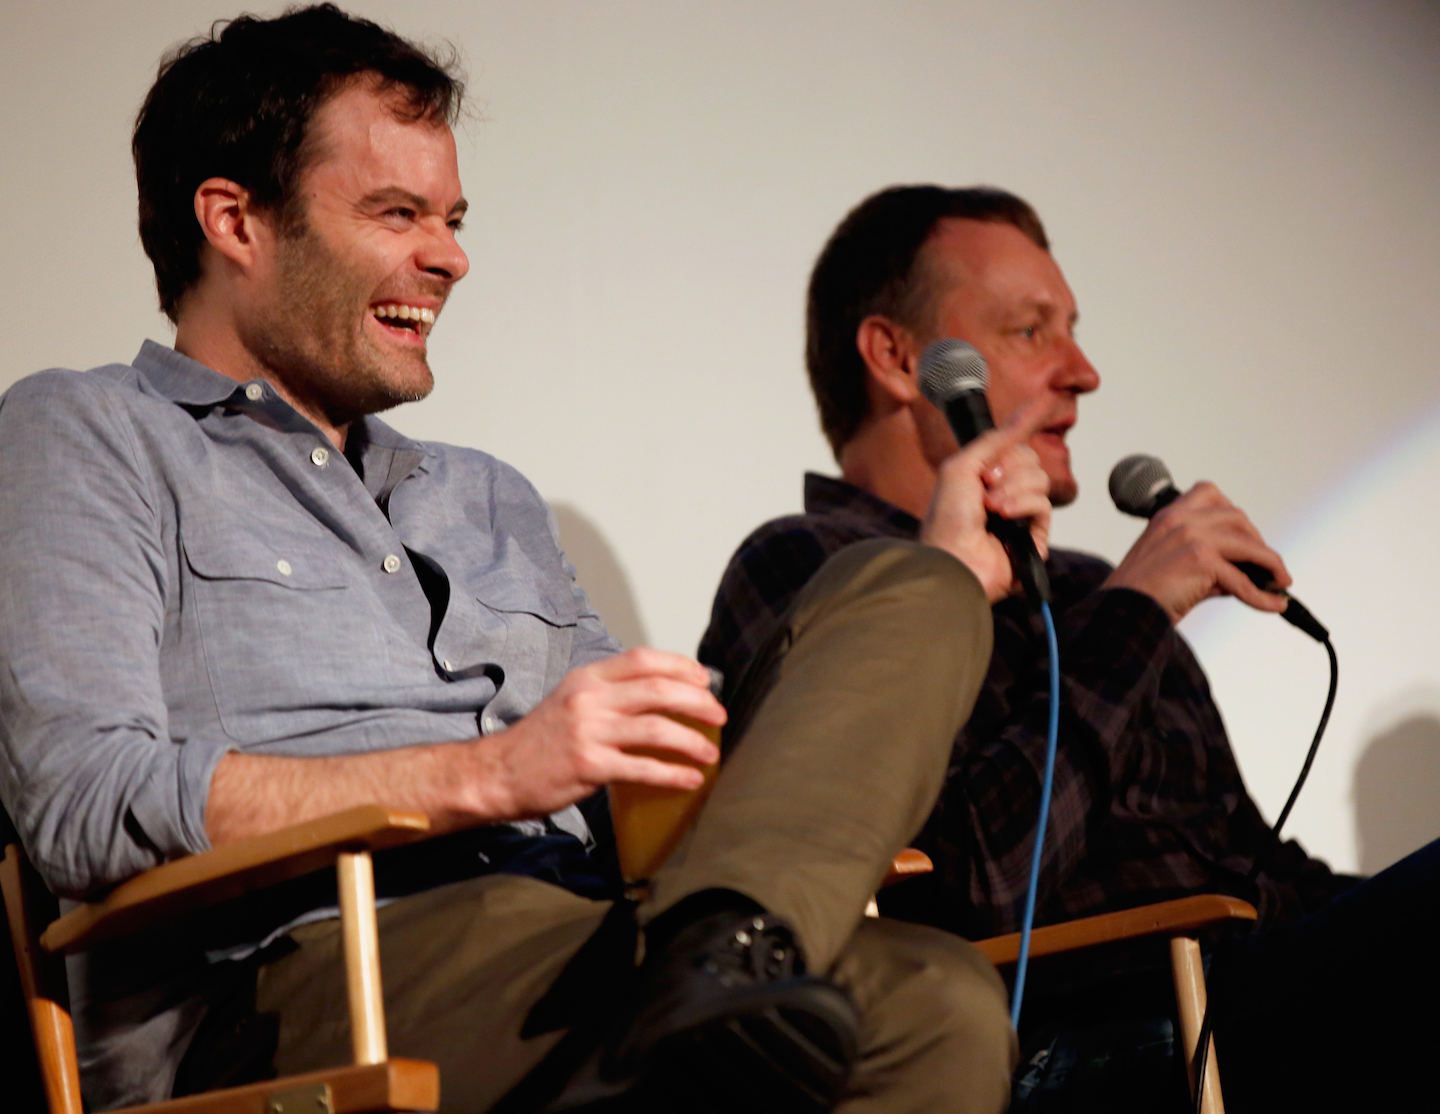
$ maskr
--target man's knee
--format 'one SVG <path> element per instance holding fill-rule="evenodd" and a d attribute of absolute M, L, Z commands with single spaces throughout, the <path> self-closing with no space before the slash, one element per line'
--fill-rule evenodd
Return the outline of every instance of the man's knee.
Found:
<path fill-rule="evenodd" d="M 796 605 L 799 619 L 863 598 L 905 612 L 905 623 L 918 635 L 955 633 L 972 641 L 982 636 L 988 648 L 991 626 L 988 600 L 977 578 L 967 567 L 951 555 L 935 547 L 898 539 L 871 539 L 852 544 L 832 556 L 810 580 Z"/>
<path fill-rule="evenodd" d="M 924 1015 L 935 1031 L 962 1031 L 996 1037 L 1007 1047 L 1012 1041 L 1006 987 L 993 965 L 968 941 L 938 929 L 896 921 L 872 920 L 861 926 L 861 934 L 882 936 L 884 946 L 910 985 L 907 995 L 917 1016 Z"/>
<path fill-rule="evenodd" d="M 963 1111 L 997 1111 L 1004 1108 L 1018 1049 L 1009 1019 L 1005 987 L 992 965 L 967 941 L 935 929 L 888 920 L 866 920 L 832 973 L 856 997 L 864 1016 L 861 1062 L 853 1081 L 854 1091 L 880 1101 L 856 1103 L 855 1111 L 899 1109 Z"/>

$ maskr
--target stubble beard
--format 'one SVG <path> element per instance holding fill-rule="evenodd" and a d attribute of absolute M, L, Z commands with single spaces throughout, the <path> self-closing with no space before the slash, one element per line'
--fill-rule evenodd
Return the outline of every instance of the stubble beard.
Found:
<path fill-rule="evenodd" d="M 1072 504 L 1078 496 L 1078 484 L 1067 457 L 1061 468 L 1046 468 L 1049 481 L 1048 498 L 1054 508 L 1061 508 Z"/>
<path fill-rule="evenodd" d="M 384 351 L 365 333 L 364 320 L 373 291 L 371 278 L 356 273 L 307 224 L 281 234 L 275 296 L 269 309 L 257 323 L 248 346 L 300 404 L 315 409 L 334 425 L 343 425 L 363 416 L 427 397 L 433 387 L 433 377 L 423 350 L 412 354 Z"/>

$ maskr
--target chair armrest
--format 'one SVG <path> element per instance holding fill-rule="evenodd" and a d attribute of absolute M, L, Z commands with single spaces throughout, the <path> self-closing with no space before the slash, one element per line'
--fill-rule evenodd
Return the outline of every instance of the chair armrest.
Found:
<path fill-rule="evenodd" d="M 340 851 L 362 849 L 379 850 L 424 838 L 431 824 L 425 815 L 391 810 L 375 805 L 364 805 L 258 836 L 236 841 L 203 853 L 166 863 L 121 883 L 100 900 L 80 906 L 51 923 L 41 935 L 41 947 L 52 953 L 74 954 L 111 939 L 332 865 Z"/>
<path fill-rule="evenodd" d="M 1086 918 L 1032 930 L 1030 958 L 1063 953 L 1097 945 L 1156 935 L 1176 936 L 1188 935 L 1232 921 L 1254 921 L 1258 914 L 1249 903 L 1224 895 L 1209 894 L 1194 896 Z M 997 967 L 1018 962 L 1020 934 L 1015 933 L 975 942 L 975 946 Z"/>
<path fill-rule="evenodd" d="M 881 889 L 907 878 L 932 872 L 934 868 L 932 860 L 923 852 L 914 848 L 905 848 L 896 855 L 889 870 L 881 883 Z"/>

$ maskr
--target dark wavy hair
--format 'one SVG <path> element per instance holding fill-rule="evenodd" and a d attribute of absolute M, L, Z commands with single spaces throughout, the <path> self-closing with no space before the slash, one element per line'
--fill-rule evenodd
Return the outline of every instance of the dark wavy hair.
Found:
<path fill-rule="evenodd" d="M 824 434 L 837 458 L 843 445 L 853 437 L 867 413 L 866 368 L 857 346 L 857 331 L 863 319 L 878 314 L 916 331 L 927 326 L 935 293 L 927 275 L 921 250 L 942 218 L 960 218 L 1013 225 L 1044 250 L 1050 249 L 1043 225 L 1032 207 L 1018 196 L 993 187 L 948 188 L 932 185 L 892 186 L 866 199 L 846 216 L 824 247 L 811 274 L 806 306 L 806 363 Z"/>
<path fill-rule="evenodd" d="M 228 178 L 249 190 L 258 208 L 279 214 L 283 227 L 303 223 L 296 187 L 315 150 L 307 141 L 316 111 L 358 75 L 373 75 L 379 88 L 402 92 L 407 118 L 456 122 L 464 99 L 464 83 L 453 47 L 443 58 L 365 19 L 356 18 L 327 3 L 288 11 L 269 21 L 248 15 L 214 24 L 209 35 L 182 44 L 165 56 L 137 118 L 131 142 L 138 187 L 140 240 L 154 267 L 161 310 L 174 322 L 182 296 L 199 279 L 203 233 L 194 215 L 194 193 L 201 182 L 212 177 Z"/>

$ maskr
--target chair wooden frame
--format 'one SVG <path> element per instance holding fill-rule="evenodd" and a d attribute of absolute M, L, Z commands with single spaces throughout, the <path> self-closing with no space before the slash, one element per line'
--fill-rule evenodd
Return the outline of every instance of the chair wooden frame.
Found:
<path fill-rule="evenodd" d="M 1167 936 L 1189 1084 L 1194 1095 L 1196 1054 L 1207 1001 L 1204 971 L 1198 937 L 1201 932 L 1228 924 L 1254 922 L 1258 916 L 1254 907 L 1245 901 L 1224 895 L 1208 893 L 1033 929 L 1029 955 L 1033 959 L 1152 936 Z M 998 968 L 1018 963 L 1022 934 L 1015 933 L 974 942 L 977 949 Z M 912 848 L 902 851 L 882 883 L 882 888 L 916 875 L 933 872 L 933 863 L 924 852 Z M 1225 1114 L 1213 1038 L 1209 1042 L 1202 1109 L 1205 1114 Z M 878 905 L 872 898 L 866 910 L 866 916 L 880 916 Z"/>
<path fill-rule="evenodd" d="M 371 852 L 424 838 L 430 827 L 426 816 L 371 806 L 362 806 L 162 865 L 122 883 L 101 899 L 56 918 L 57 906 L 17 843 L 6 846 L 0 881 L 50 1114 L 82 1114 L 77 1061 L 62 957 L 241 895 L 333 865 L 337 873 L 354 1064 L 327 1070 L 128 1108 L 128 1114 L 354 1114 L 388 1112 L 427 1114 L 439 1108 L 439 1074 L 433 1063 L 388 1057 L 382 999 Z"/>
<path fill-rule="evenodd" d="M 1255 921 L 1256 908 L 1240 899 L 1209 893 L 1039 928 L 1031 933 L 1030 958 L 1056 955 L 1099 945 L 1154 936 L 1168 937 L 1171 963 L 1187 1069 L 1192 1095 L 1195 1087 L 1195 1061 L 1207 998 L 1198 934 L 1228 924 Z M 975 946 L 999 968 L 1019 961 L 1020 933 L 977 941 Z M 1207 1058 L 1203 1104 L 1204 1114 L 1223 1114 L 1224 1109 L 1215 1050 L 1212 1037 Z"/>

